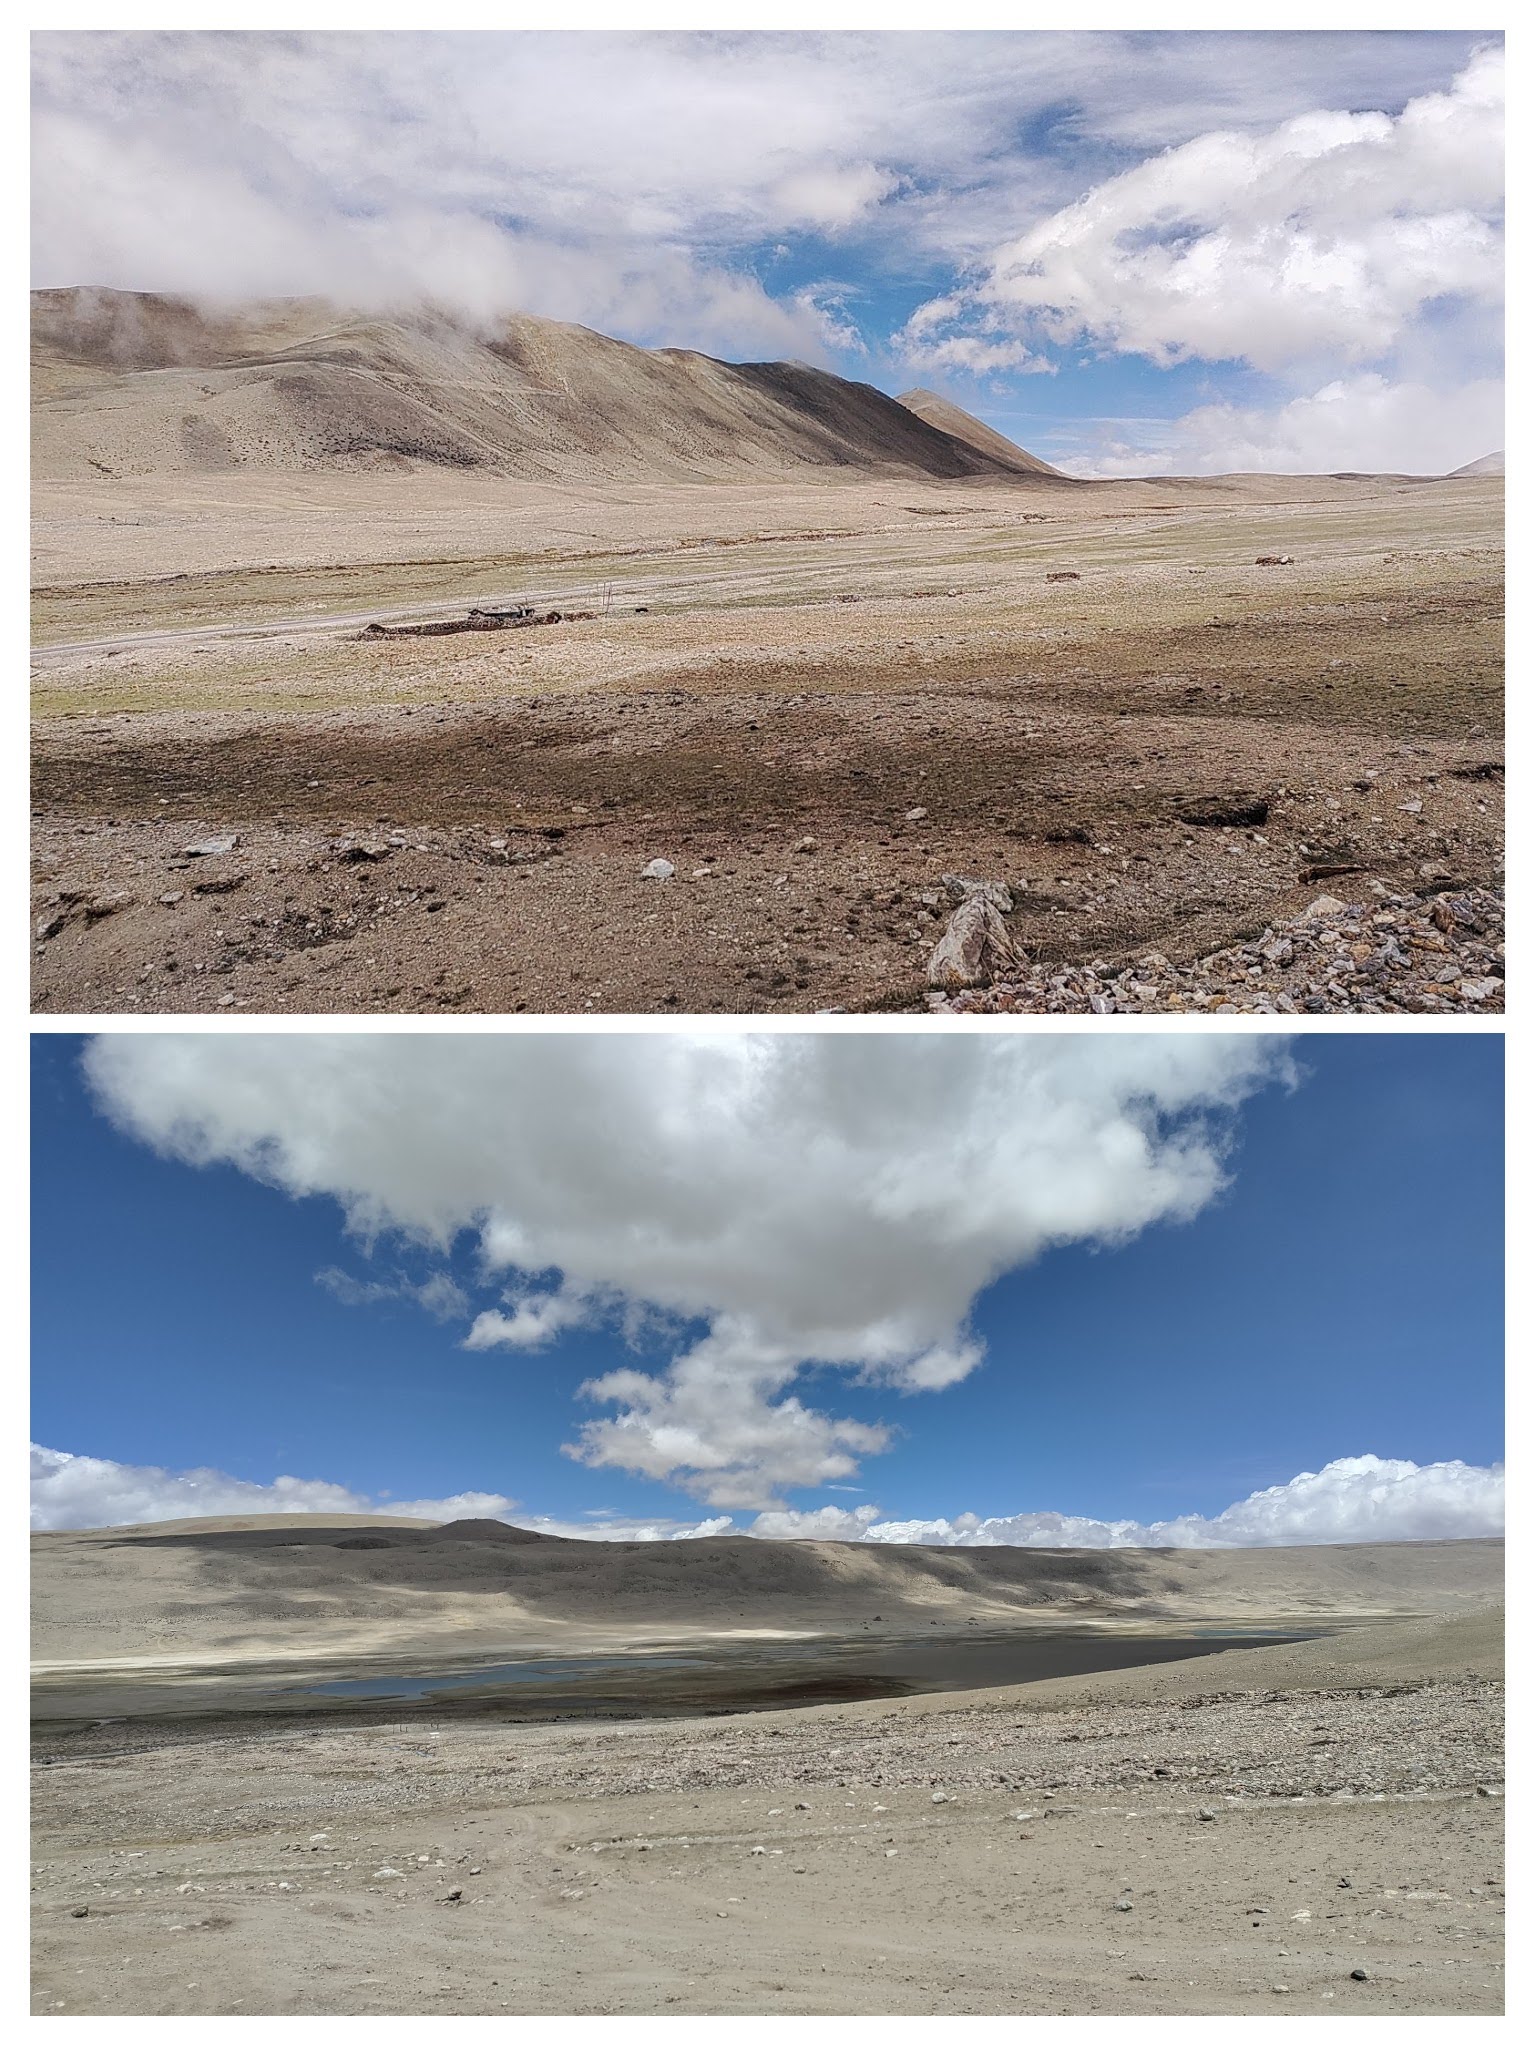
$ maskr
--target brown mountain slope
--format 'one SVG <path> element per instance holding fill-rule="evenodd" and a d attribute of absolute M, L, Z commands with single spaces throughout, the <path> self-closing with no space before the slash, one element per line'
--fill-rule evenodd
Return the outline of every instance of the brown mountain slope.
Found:
<path fill-rule="evenodd" d="M 1027 475 L 1069 481 L 1061 472 L 1015 444 L 997 431 L 955 404 L 926 389 L 918 387 L 901 394 L 897 402 L 947 436 L 965 444 L 999 466 Z"/>
<path fill-rule="evenodd" d="M 820 468 L 941 478 L 1004 478 L 1020 466 L 950 434 L 874 388 L 795 363 L 729 364 L 684 349 L 643 350 L 583 328 L 517 315 L 482 333 L 438 312 L 369 316 L 315 300 L 285 300 L 215 312 L 159 295 L 75 289 L 33 293 L 34 475 L 40 479 L 227 472 L 409 469 L 422 464 L 565 483 L 624 478 L 658 481 L 781 475 Z"/>

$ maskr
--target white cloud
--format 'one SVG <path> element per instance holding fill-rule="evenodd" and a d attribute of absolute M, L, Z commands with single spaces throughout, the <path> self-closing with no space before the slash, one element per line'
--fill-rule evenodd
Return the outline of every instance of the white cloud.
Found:
<path fill-rule="evenodd" d="M 863 1538 L 873 1541 L 951 1546 L 1110 1547 L 1244 1547 L 1446 1539 L 1500 1535 L 1504 1524 L 1504 1466 L 1476 1467 L 1455 1460 L 1425 1466 L 1368 1455 L 1331 1461 L 1320 1470 L 1253 1494 L 1214 1516 L 1187 1515 L 1161 1522 L 1107 1521 L 1048 1512 L 984 1518 L 968 1512 L 951 1519 L 872 1523 Z"/>
<path fill-rule="evenodd" d="M 1200 135 L 1116 175 L 990 252 L 977 283 L 920 311 L 906 332 L 921 346 L 974 329 L 989 346 L 1004 329 L 1025 341 L 1088 345 L 1168 363 L 1238 359 L 1272 373 L 1319 360 L 1357 366 L 1382 360 L 1438 301 L 1461 299 L 1494 312 L 1502 299 L 1503 60 L 1500 48 L 1479 51 L 1450 88 L 1411 100 L 1400 114 L 1311 111 L 1259 134 L 1234 128 Z"/>
<path fill-rule="evenodd" d="M 368 305 L 422 292 L 483 316 L 513 308 L 596 325 L 632 338 L 750 353 L 814 354 L 845 345 L 813 305 L 765 289 L 754 268 L 785 237 L 864 242 L 883 261 L 970 264 L 1142 152 L 1223 127 L 1245 133 L 1324 105 L 1393 105 L 1439 86 L 1470 44 L 1465 36 L 970 33 L 186 33 L 46 32 L 34 37 L 34 247 L 37 281 L 241 296 L 318 292 Z M 1450 181 L 1462 175 L 1455 138 L 1416 139 L 1416 160 Z"/>
<path fill-rule="evenodd" d="M 872 1523 L 879 1520 L 879 1508 L 873 1505 L 849 1509 L 829 1505 L 813 1510 L 774 1509 L 758 1514 L 747 1531 L 754 1537 L 764 1539 L 798 1539 L 847 1542 L 864 1540 Z"/>
<path fill-rule="evenodd" d="M 1351 472 L 1443 475 L 1504 445 L 1504 389 L 1500 380 L 1479 379 L 1447 391 L 1367 373 L 1332 381 L 1321 389 L 1270 409 L 1211 403 L 1163 426 L 1113 434 L 1090 459 L 1072 461 L 1072 473 L 1105 477 L 1119 476 L 1225 474 L 1248 471 L 1312 474 Z"/>
<path fill-rule="evenodd" d="M 989 1547 L 1244 1547 L 1446 1539 L 1501 1535 L 1504 1521 L 1504 1467 L 1474 1467 L 1455 1460 L 1426 1466 L 1365 1456 L 1340 1460 L 1253 1495 L 1210 1518 L 1194 1515 L 1148 1524 L 1045 1513 L 986 1518 L 971 1514 L 927 1520 L 881 1521 L 877 1506 L 761 1511 L 744 1532 L 755 1538 Z M 177 1519 L 282 1513 L 383 1515 L 439 1521 L 493 1517 L 543 1533 L 574 1539 L 624 1541 L 697 1539 L 742 1532 L 727 1513 L 696 1522 L 599 1515 L 575 1522 L 515 1512 L 513 1499 L 471 1491 L 436 1500 L 377 1500 L 330 1482 L 281 1477 L 266 1486 L 207 1468 L 179 1473 L 32 1446 L 32 1527 L 41 1530 L 126 1525 Z"/>
<path fill-rule="evenodd" d="M 66 1453 L 32 1445 L 31 1456 L 32 1526 L 40 1530 L 134 1524 L 184 1518 L 245 1516 L 276 1513 L 385 1515 L 436 1520 L 505 1516 L 514 1501 L 502 1495 L 468 1492 L 441 1499 L 379 1502 L 332 1482 L 279 1476 L 268 1485 L 239 1479 L 212 1468 L 175 1472 L 156 1467 L 126 1465 L 107 1459 Z"/>
<path fill-rule="evenodd" d="M 513 1311 L 509 1316 L 497 1309 L 479 1313 L 464 1340 L 463 1347 L 472 1351 L 496 1348 L 537 1349 L 545 1347 L 560 1334 L 591 1321 L 597 1302 L 590 1292 L 566 1287 L 550 1292 L 527 1291 L 506 1296 Z"/>
<path fill-rule="evenodd" d="M 87 1072 L 100 1101 L 126 1131 L 193 1165 L 226 1160 L 291 1194 L 329 1194 L 365 1241 L 394 1233 L 444 1253 L 462 1230 L 474 1231 L 484 1270 L 522 1298 L 510 1316 L 494 1311 L 477 1323 L 476 1346 L 541 1341 L 567 1304 L 595 1295 L 636 1318 L 656 1314 L 704 1328 L 662 1374 L 622 1369 L 591 1382 L 588 1397 L 619 1409 L 580 1428 L 572 1455 L 681 1485 L 717 1508 L 776 1507 L 778 1489 L 845 1478 L 888 1440 L 888 1426 L 818 1411 L 794 1389 L 809 1367 L 834 1366 L 903 1392 L 937 1390 L 976 1369 L 984 1354 L 968 1324 L 975 1297 L 996 1278 L 1061 1244 L 1123 1244 L 1154 1223 L 1188 1221 L 1221 1191 L 1234 1113 L 1254 1090 L 1289 1073 L 1283 1045 L 1251 1035 L 956 1037 L 493 1036 L 331 1037 L 102 1036 L 87 1048 Z"/>
<path fill-rule="evenodd" d="M 361 1279 L 336 1267 L 328 1267 L 314 1274 L 317 1283 L 345 1306 L 367 1306 L 394 1299 L 411 1300 L 440 1320 L 446 1321 L 463 1317 L 470 1311 L 470 1299 L 447 1272 L 434 1272 L 423 1282 L 414 1282 L 400 1274 L 384 1280 Z"/>

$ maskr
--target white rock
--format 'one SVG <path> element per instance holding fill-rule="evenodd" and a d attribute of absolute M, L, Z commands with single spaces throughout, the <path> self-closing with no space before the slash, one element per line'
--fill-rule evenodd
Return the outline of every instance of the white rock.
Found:
<path fill-rule="evenodd" d="M 1347 905 L 1341 899 L 1329 894 L 1323 894 L 1314 899 L 1300 914 L 1297 921 L 1303 923 L 1317 921 L 1346 912 Z"/>
<path fill-rule="evenodd" d="M 986 893 L 978 892 L 968 895 L 951 917 L 946 931 L 930 955 L 927 972 L 930 987 L 940 990 L 981 986 L 1008 969 L 1027 965 L 1026 955 L 1012 942 L 996 905 Z"/>
<path fill-rule="evenodd" d="M 222 855 L 234 850 L 239 841 L 236 833 L 209 837 L 186 846 L 183 850 L 186 857 L 210 857 Z"/>
<path fill-rule="evenodd" d="M 648 863 L 642 871 L 642 877 L 662 881 L 670 879 L 675 873 L 674 864 L 664 858 L 658 857 Z"/>
<path fill-rule="evenodd" d="M 908 810 L 905 814 L 905 820 L 913 822 L 921 821 L 929 815 L 926 808 L 922 806 L 917 806 Z"/>

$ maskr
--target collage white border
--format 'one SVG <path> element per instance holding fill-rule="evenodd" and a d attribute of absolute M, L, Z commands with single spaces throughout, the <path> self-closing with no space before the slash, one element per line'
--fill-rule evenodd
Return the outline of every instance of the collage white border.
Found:
<path fill-rule="evenodd" d="M 31 1015 L 30 922 L 24 897 L 0 979 L 0 1026 L 9 1047 L 2 1069 L 13 1077 L 3 1104 L 6 1229 L 0 1283 L 13 1316 L 26 1297 L 28 1087 L 32 1036 L 97 1032 L 351 1032 L 544 1034 L 552 1030 L 610 1033 L 1034 1034 L 1205 1031 L 1305 1036 L 1335 1034 L 1491 1034 L 1513 1039 L 1506 1072 L 1509 1169 L 1506 1223 L 1510 1359 L 1533 1355 L 1529 1280 L 1535 1216 L 1527 1157 L 1535 1132 L 1522 996 L 1515 996 L 1514 1017 L 1158 1017 L 704 1016 L 167 1016 Z M 1161 14 L 1124 4 L 1081 9 L 959 4 L 932 11 L 901 4 L 796 8 L 693 3 L 641 10 L 571 1 L 557 8 L 447 5 L 428 20 L 401 6 L 325 5 L 305 8 L 303 27 L 341 31 L 434 30 L 983 30 L 1443 30 L 1460 25 L 1419 4 L 1358 4 L 1346 12 L 1300 0 L 1257 23 L 1233 25 L 1228 7 L 1174 5 Z M 617 2038 L 669 2046 L 682 2028 L 708 2024 L 730 2041 L 770 2042 L 790 2023 L 799 2037 L 884 2046 L 893 2038 L 938 2040 L 935 2025 L 977 2036 L 1028 2022 L 1031 2037 L 1054 2040 L 1183 2039 L 1186 2020 L 1171 2018 L 870 2018 L 583 2018 L 515 2018 L 520 2039 L 535 2042 Z M 172 1 L 149 12 L 126 7 L 68 7 L 9 32 L 17 57 L 4 98 L 11 195 L 25 189 L 29 29 L 284 29 L 262 10 L 208 11 Z M 1508 604 L 1508 746 L 1520 774 L 1530 710 L 1525 696 L 1527 609 L 1522 581 L 1515 580 Z M 1529 129 L 1514 119 L 1508 156 L 1516 236 L 1509 278 L 1509 327 L 1521 336 L 1530 265 L 1522 225 Z M 5 513 L 13 523 L 18 590 L 12 618 L 27 619 L 26 422 L 20 402 L 11 413 L 13 455 Z M 159 2039 L 162 2019 L 65 2017 L 23 2019 L 62 2040 Z M 198 2035 L 266 2043 L 331 2030 L 334 2018 L 200 2019 Z M 1510 389 L 1507 446 L 1512 454 L 1508 522 L 1516 553 L 1525 528 L 1525 388 L 1516 375 Z M 27 734 L 23 710 L 13 756 L 12 802 L 0 816 L 0 842 L 16 839 L 16 871 L 28 853 Z M 26 1868 L 19 1867 L 3 1950 L 17 1978 L 11 2007 L 25 2012 Z M 1525 1633 L 1523 1522 L 1516 1502 L 1510 1512 L 1510 1639 L 1518 1650 Z M 460 2037 L 459 2026 L 504 2026 L 505 2019 L 404 2017 L 356 2020 L 421 2037 Z M 1526 854 L 1522 811 L 1508 818 L 1515 957 L 1522 943 Z M 1486 2035 L 1487 2020 L 1418 2018 L 1414 2036 Z M 23 211 L 13 197 L 0 222 L 19 274 L 27 269 Z M 27 339 L 18 313 L 7 328 L 14 392 L 27 389 Z M 1525 1437 L 1523 1383 L 1510 1372 L 1507 1414 L 1515 1465 Z M 1520 1943 L 1512 1942 L 1509 2009 L 1515 2019 L 1530 2003 Z M 11 1839 L 26 1838 L 25 1784 L 19 1766 L 10 1779 Z M 14 1403 L 18 1445 L 26 1406 L 25 1368 L 5 1374 L 3 1398 Z M 26 1752 L 25 1686 L 8 1693 L 17 1757 Z M 3 1576 L 18 1645 L 25 1625 L 20 1570 Z M 1528 1863 L 1522 1819 L 1508 1847 L 1516 1880 Z M 1523 32 L 1513 31 L 1508 43 L 1517 93 L 1522 83 Z M 1523 1786 L 1522 1741 L 1513 1740 L 1515 1808 Z M 1337 2021 L 1310 2017 L 1267 2018 L 1265 2023 L 1308 2027 Z M 1515 1683 L 1511 1732 L 1525 1723 L 1521 1686 Z M 88 1283 L 90 1246 L 81 1245 L 82 1279 Z M 23 1327 L 16 1329 L 18 1358 L 26 1353 Z"/>

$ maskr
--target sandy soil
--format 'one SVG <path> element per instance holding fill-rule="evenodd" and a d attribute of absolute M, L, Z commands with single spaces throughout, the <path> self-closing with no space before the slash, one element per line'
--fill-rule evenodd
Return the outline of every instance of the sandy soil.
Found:
<path fill-rule="evenodd" d="M 891 478 L 575 489 L 482 478 L 242 475 L 45 483 L 36 497 L 35 1004 L 40 1011 L 794 1011 L 920 1007 L 945 870 L 1007 880 L 1019 898 L 1008 928 L 1037 961 L 1127 957 L 1152 945 L 1177 962 L 1259 930 L 1345 875 L 1413 890 L 1492 881 L 1501 863 L 1501 482 L 1280 479 L 1105 487 Z M 447 615 L 501 597 L 600 615 L 515 633 L 370 643 L 354 637 L 365 617 Z M 1228 796 L 1268 802 L 1261 827 L 1186 822 Z M 184 848 L 212 834 L 235 834 L 229 854 L 188 858 Z M 677 869 L 664 883 L 641 877 L 656 856 Z"/>
<path fill-rule="evenodd" d="M 40 1744 L 36 1777 L 34 2009 L 45 2014 L 985 2013 L 1456 2014 L 1501 2009 L 1501 1616 L 1492 1612 L 1014 1690 L 679 1723 L 533 1727 L 412 1717 L 364 1728 L 112 1727 Z"/>

